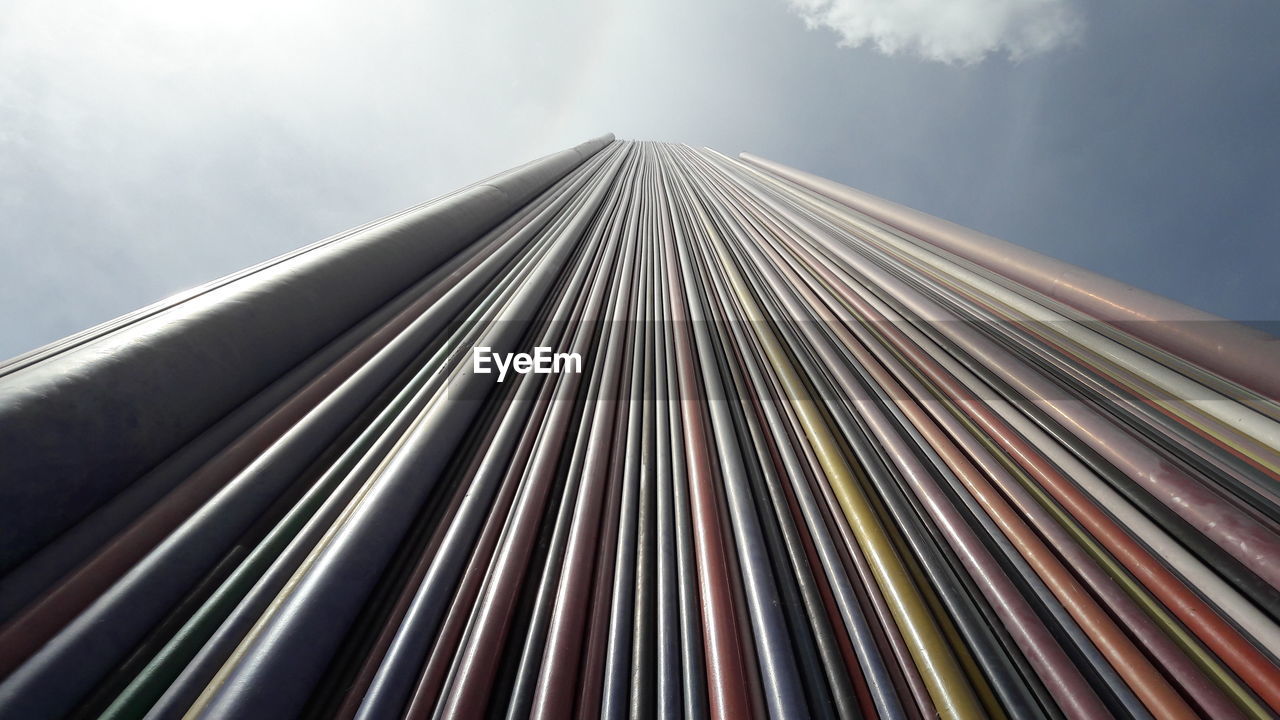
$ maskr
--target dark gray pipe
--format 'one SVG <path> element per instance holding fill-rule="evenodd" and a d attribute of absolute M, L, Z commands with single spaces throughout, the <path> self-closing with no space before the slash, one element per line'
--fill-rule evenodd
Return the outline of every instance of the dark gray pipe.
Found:
<path fill-rule="evenodd" d="M 611 134 L 536 160 L 424 207 L 220 287 L 139 322 L 0 379 L 0 522 L 0 573 L 9 569 L 263 388 L 470 244 L 612 140 Z"/>

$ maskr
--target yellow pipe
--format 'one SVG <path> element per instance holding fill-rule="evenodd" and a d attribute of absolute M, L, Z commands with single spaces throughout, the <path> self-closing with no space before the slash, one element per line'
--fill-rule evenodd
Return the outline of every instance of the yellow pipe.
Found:
<path fill-rule="evenodd" d="M 693 203 L 722 266 L 791 403 L 863 552 L 941 717 L 958 720 L 980 720 L 987 717 L 956 658 L 883 527 L 869 499 L 859 486 L 853 472 L 822 414 L 751 295 L 743 279 L 721 244 L 718 234 L 698 203 Z"/>

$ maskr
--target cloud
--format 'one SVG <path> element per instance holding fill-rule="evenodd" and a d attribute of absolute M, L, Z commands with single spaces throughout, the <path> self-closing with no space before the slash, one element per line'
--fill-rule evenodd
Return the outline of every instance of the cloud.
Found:
<path fill-rule="evenodd" d="M 979 62 L 990 54 L 1003 52 L 1015 61 L 1050 51 L 1076 41 L 1084 28 L 1080 13 L 1070 0 L 787 0 L 809 28 L 827 27 L 838 33 L 844 46 L 859 47 L 869 43 L 885 55 L 906 54 L 944 63 L 969 64 Z"/>
<path fill-rule="evenodd" d="M 424 200 L 614 128 L 602 119 L 573 114 L 575 82 L 586 74 L 598 0 L 545 0 L 536 4 L 489 0 L 462 3 L 434 0 L 221 0 L 215 4 L 161 0 L 100 0 L 88 11 L 76 0 L 0 0 L 0 360 L 182 290 Z"/>

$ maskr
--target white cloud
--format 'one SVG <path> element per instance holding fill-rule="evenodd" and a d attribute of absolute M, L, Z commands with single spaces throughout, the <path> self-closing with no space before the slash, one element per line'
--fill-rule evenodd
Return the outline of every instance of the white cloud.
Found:
<path fill-rule="evenodd" d="M 1077 40 L 1084 26 L 1080 14 L 1071 0 L 787 0 L 810 28 L 827 27 L 841 35 L 841 45 L 856 47 L 870 44 L 885 55 L 908 54 L 939 62 L 967 64 L 980 61 L 989 54 L 1003 52 L 1016 61 L 1061 47 Z"/>

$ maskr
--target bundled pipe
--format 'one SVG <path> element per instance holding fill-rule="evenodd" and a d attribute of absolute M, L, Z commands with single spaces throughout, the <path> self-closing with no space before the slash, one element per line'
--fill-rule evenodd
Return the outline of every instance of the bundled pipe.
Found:
<path fill-rule="evenodd" d="M 467 717 L 1272 718 L 1280 711 L 1280 430 L 1273 339 L 1062 263 L 768 160 L 605 136 L 155 305 L 0 365 L 0 718 Z"/>

